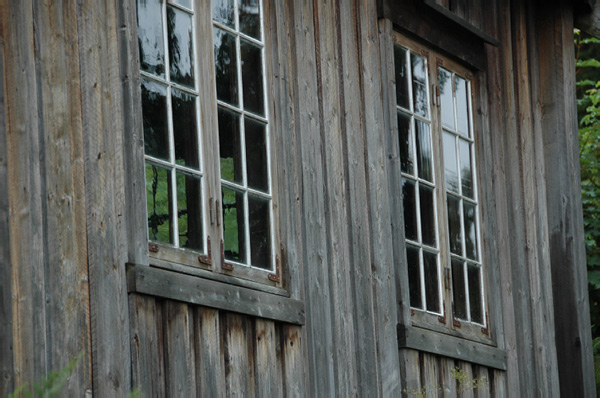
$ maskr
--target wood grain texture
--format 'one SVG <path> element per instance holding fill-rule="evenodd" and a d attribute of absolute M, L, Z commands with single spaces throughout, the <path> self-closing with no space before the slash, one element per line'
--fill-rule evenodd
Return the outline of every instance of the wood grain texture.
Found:
<path fill-rule="evenodd" d="M 165 362 L 165 388 L 166 396 L 179 397 L 190 397 L 196 395 L 196 365 L 194 347 L 194 323 L 192 317 L 191 310 L 187 304 L 173 301 L 167 301 L 162 305 L 163 315 L 163 323 Z"/>
<path fill-rule="evenodd" d="M 281 365 L 283 359 L 281 355 L 280 339 L 275 324 L 271 321 L 255 319 L 254 339 L 253 343 L 255 355 L 255 364 L 256 397 L 278 397 L 283 396 L 283 370 Z"/>
<path fill-rule="evenodd" d="M 154 298 L 136 294 L 130 294 L 129 300 L 131 320 L 130 324 L 132 371 L 132 390 L 138 389 L 143 397 L 165 396 L 165 371 L 163 326 L 161 305 L 156 303 Z"/>
<path fill-rule="evenodd" d="M 8 189 L 1 189 L 0 194 L 0 275 L 5 275 L 0 281 L 0 396 L 6 396 L 14 390 L 14 372 L 12 343 L 13 339 L 12 287 L 11 279 L 12 271 L 12 266 L 10 252 L 9 203 L 9 196 Z M 0 33 L 0 187 L 8 187 L 7 130 L 8 130 L 7 121 L 5 96 L 4 71 L 4 35 Z M 0 20 L 0 26 L 5 22 Z"/>
<path fill-rule="evenodd" d="M 82 0 L 77 3 L 78 42 L 81 75 L 81 95 L 83 130 L 83 148 L 84 158 L 88 262 L 90 286 L 93 392 L 94 396 L 123 396 L 129 394 L 131 383 L 130 367 L 121 365 L 130 362 L 130 350 L 128 334 L 128 307 L 125 272 L 127 253 L 126 227 L 124 219 L 125 207 L 123 145 L 123 119 L 114 116 L 122 112 L 122 104 L 117 33 L 116 2 Z"/>
<path fill-rule="evenodd" d="M 195 310 L 194 326 L 195 325 L 195 342 L 196 364 L 195 362 L 196 376 L 197 396 L 216 397 L 225 397 L 225 386 L 223 382 L 225 375 L 224 357 L 222 354 L 223 347 L 221 341 L 220 322 L 219 311 L 212 309 L 198 306 Z"/>
<path fill-rule="evenodd" d="M 252 319 L 238 314 L 227 313 L 221 315 L 221 331 L 223 338 L 225 362 L 225 383 L 227 396 L 231 396 L 252 397 L 256 396 L 255 385 L 255 374 L 254 370 L 255 362 L 255 351 L 253 350 L 252 325 Z"/>
<path fill-rule="evenodd" d="M 35 67 L 33 1 L 1 2 L 2 34 L 3 42 L 6 124 L 6 138 L 8 183 L 11 275 L 12 297 L 12 319 L 14 386 L 19 386 L 29 381 L 42 379 L 48 373 L 46 324 L 44 259 L 45 255 L 43 220 L 43 195 L 41 175 L 41 155 L 43 151 L 40 135 L 38 101 L 38 78 Z"/>

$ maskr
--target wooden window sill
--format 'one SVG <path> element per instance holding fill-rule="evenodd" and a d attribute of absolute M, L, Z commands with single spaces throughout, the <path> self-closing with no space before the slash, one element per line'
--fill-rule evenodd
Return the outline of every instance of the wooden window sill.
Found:
<path fill-rule="evenodd" d="M 398 343 L 400 349 L 405 348 L 413 349 L 460 360 L 501 370 L 507 370 L 506 363 L 507 357 L 506 350 L 489 345 L 417 327 L 412 326 L 398 325 Z"/>
<path fill-rule="evenodd" d="M 188 275 L 166 269 L 143 265 L 127 264 L 127 277 L 128 293 L 134 293 L 145 294 L 214 308 L 297 325 L 305 325 L 305 311 L 303 302 L 288 297 L 259 290 L 196 276 Z"/>

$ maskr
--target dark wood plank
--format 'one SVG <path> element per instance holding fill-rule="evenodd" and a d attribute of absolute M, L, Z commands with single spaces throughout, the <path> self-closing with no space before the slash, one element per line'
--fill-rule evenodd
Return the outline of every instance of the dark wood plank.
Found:
<path fill-rule="evenodd" d="M 78 4 L 77 13 L 79 52 L 81 74 L 81 94 L 83 129 L 83 150 L 84 154 L 87 240 L 90 292 L 93 392 L 93 396 L 125 396 L 130 392 L 131 380 L 130 367 L 122 365 L 130 362 L 130 351 L 128 327 L 128 306 L 125 267 L 127 256 L 126 227 L 124 223 L 125 205 L 122 119 L 114 116 L 122 113 L 121 88 L 117 32 L 116 3 L 110 1 L 80 0 Z"/>
<path fill-rule="evenodd" d="M 225 396 L 225 385 L 223 381 L 225 378 L 225 369 L 223 349 L 221 342 L 220 322 L 219 311 L 204 307 L 197 307 L 195 311 L 194 323 L 195 327 L 195 339 L 194 343 L 196 356 L 196 380 L 197 392 L 196 396 L 201 397 L 213 397 L 217 398 Z"/>
<path fill-rule="evenodd" d="M 191 397 L 196 395 L 196 379 L 194 343 L 194 321 L 190 307 L 186 304 L 168 300 L 163 305 L 163 318 L 165 365 L 165 388 L 166 396 L 179 397 Z"/>
<path fill-rule="evenodd" d="M 6 139 L 9 210 L 14 216 L 9 219 L 10 236 L 10 257 L 12 272 L 10 279 L 12 284 L 13 329 L 19 332 L 13 336 L 12 347 L 13 351 L 14 387 L 20 386 L 29 381 L 43 379 L 48 373 L 46 324 L 45 271 L 45 256 L 43 218 L 43 192 L 41 176 L 40 110 L 37 101 L 39 77 L 36 72 L 33 1 L 3 2 L 1 6 L 4 70 L 6 125 Z"/>
<path fill-rule="evenodd" d="M 142 293 L 225 310 L 297 324 L 304 324 L 304 306 L 303 302 L 284 297 L 214 281 L 195 277 L 157 268 L 144 266 L 130 266 L 128 272 L 128 288 L 130 292 Z"/>
<path fill-rule="evenodd" d="M 593 364 L 587 288 L 583 223 L 580 196 L 579 150 L 575 101 L 575 73 L 573 41 L 572 11 L 570 3 L 562 2 L 554 8 L 542 7 L 536 10 L 536 26 L 539 33 L 535 39 L 539 50 L 540 101 L 542 106 L 541 125 L 543 144 L 542 148 L 546 168 L 544 177 L 547 203 L 548 233 L 550 255 L 549 259 L 552 272 L 552 285 L 560 395 L 593 396 L 595 388 L 594 378 L 592 374 Z"/>
<path fill-rule="evenodd" d="M 162 313 L 161 306 L 156 304 L 156 298 L 131 293 L 129 300 L 131 318 L 130 323 L 130 330 L 132 353 L 132 390 L 138 390 L 145 397 L 157 397 L 166 395 L 165 383 L 164 343 Z"/>
<path fill-rule="evenodd" d="M 1 189 L 0 194 L 0 275 L 4 276 L 0 281 L 0 396 L 6 396 L 14 391 L 14 372 L 12 344 L 13 340 L 12 286 L 12 268 L 10 250 L 9 207 L 9 194 L 8 189 Z M 8 128 L 5 106 L 4 61 L 4 36 L 0 35 L 0 80 L 0 186 L 8 187 L 7 132 Z M 4 24 L 5 20 L 0 23 Z"/>

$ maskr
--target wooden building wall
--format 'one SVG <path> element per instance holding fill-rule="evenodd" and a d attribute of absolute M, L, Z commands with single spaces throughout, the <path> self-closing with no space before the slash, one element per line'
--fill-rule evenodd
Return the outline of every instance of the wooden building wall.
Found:
<path fill-rule="evenodd" d="M 138 386 L 145 396 L 397 396 L 426 389 L 431 396 L 594 396 L 578 176 L 571 5 L 556 2 L 556 7 L 505 0 L 490 2 L 435 2 L 497 40 L 497 46 L 486 44 L 482 53 L 486 98 L 475 111 L 484 116 L 481 165 L 485 186 L 486 228 L 496 231 L 497 239 L 487 239 L 489 255 L 498 267 L 489 273 L 498 286 L 498 345 L 507 352 L 506 371 L 398 346 L 397 326 L 407 315 L 402 312 L 393 242 L 400 222 L 390 223 L 398 211 L 389 177 L 397 161 L 385 138 L 392 129 L 386 91 L 386 46 L 393 30 L 403 28 L 382 17 L 388 3 L 374 0 L 269 1 L 265 11 L 275 23 L 267 27 L 278 46 L 268 61 L 274 70 L 270 89 L 275 98 L 280 204 L 280 231 L 292 297 L 305 302 L 306 324 L 296 325 L 138 293 L 127 293 L 126 263 L 147 264 L 146 246 L 132 237 L 140 234 L 140 209 L 133 200 L 145 190 L 129 178 L 135 156 L 141 156 L 135 2 L 102 0 L 1 0 L 0 85 L 0 188 L 0 228 L 0 395 L 62 367 L 82 352 L 82 358 L 65 386 L 68 395 L 123 396 Z M 465 391 L 450 372 L 457 365 L 470 377 L 488 380 L 488 390 Z"/>

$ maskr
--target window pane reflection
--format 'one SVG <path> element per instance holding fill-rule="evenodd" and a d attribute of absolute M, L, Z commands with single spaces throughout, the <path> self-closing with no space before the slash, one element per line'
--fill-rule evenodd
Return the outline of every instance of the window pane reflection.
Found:
<path fill-rule="evenodd" d="M 434 190 L 430 187 L 423 185 L 419 185 L 421 225 L 422 243 L 426 244 L 433 247 L 436 247 L 436 232 L 434 200 Z"/>
<path fill-rule="evenodd" d="M 410 301 L 410 306 L 416 308 L 422 308 L 421 287 L 420 276 L 419 253 L 419 249 L 412 247 L 414 246 L 407 245 L 406 248 L 409 281 Z"/>
<path fill-rule="evenodd" d="M 161 13 L 161 4 L 160 0 L 137 0 L 138 35 L 140 66 L 141 70 L 158 76 L 163 77 L 165 69 L 165 60 L 163 36 L 163 21 Z"/>
<path fill-rule="evenodd" d="M 445 169 L 446 187 L 447 189 L 452 191 L 459 192 L 459 187 L 457 163 L 456 150 L 456 139 L 454 135 L 444 131 L 443 134 L 443 152 Z"/>
<path fill-rule="evenodd" d="M 235 28 L 234 15 L 234 5 L 233 0 L 212 0 L 212 4 L 213 18 L 215 21 L 231 28 Z"/>
<path fill-rule="evenodd" d="M 476 228 L 475 207 L 473 204 L 464 201 L 464 229 L 465 233 L 466 253 L 467 257 L 474 260 L 478 260 L 477 251 L 477 232 Z"/>
<path fill-rule="evenodd" d="M 452 83 L 452 77 L 451 73 L 440 68 L 438 74 L 440 93 L 442 124 L 447 127 L 451 129 L 455 129 L 455 124 L 453 96 Z"/>
<path fill-rule="evenodd" d="M 238 0 L 239 14 L 239 25 L 240 31 L 260 41 L 260 0 Z"/>
<path fill-rule="evenodd" d="M 271 242 L 270 219 L 270 201 L 250 195 L 248 196 L 249 212 L 250 242 L 251 256 L 251 265 L 265 269 L 271 269 Z"/>
<path fill-rule="evenodd" d="M 238 262 L 246 262 L 245 235 L 245 222 L 243 193 L 222 186 L 222 212 L 224 243 L 224 253 L 226 259 Z"/>
<path fill-rule="evenodd" d="M 450 248 L 451 252 L 455 254 L 462 255 L 462 245 L 461 222 L 460 203 L 460 199 L 452 195 L 448 194 L 447 197 L 448 224 L 449 228 L 449 236 Z"/>
<path fill-rule="evenodd" d="M 397 105 L 409 110 L 408 75 L 406 57 L 406 50 L 398 46 L 394 46 L 395 77 L 396 89 L 396 97 Z"/>
<path fill-rule="evenodd" d="M 411 141 L 410 126 L 410 116 L 407 115 L 401 112 L 397 112 L 398 130 L 399 134 L 400 154 L 401 170 L 406 173 L 413 174 L 413 158 Z"/>
<path fill-rule="evenodd" d="M 144 79 L 143 78 L 141 81 L 142 107 L 142 111 L 144 135 L 144 146 L 145 154 L 165 160 L 169 159 L 167 103 L 166 92 L 166 87 L 158 83 Z"/>
<path fill-rule="evenodd" d="M 473 179 L 472 175 L 471 154 L 471 144 L 463 139 L 459 139 L 460 167 L 461 172 L 461 176 L 462 194 L 467 197 L 473 198 Z"/>
<path fill-rule="evenodd" d="M 431 182 L 433 181 L 432 160 L 432 153 L 430 132 L 429 125 L 419 120 L 415 120 L 417 156 L 419 175 L 419 177 Z"/>
<path fill-rule="evenodd" d="M 268 193 L 269 188 L 268 173 L 267 151 L 266 140 L 266 125 L 262 123 L 245 117 L 245 135 L 246 151 L 247 173 L 248 186 L 255 189 Z"/>
<path fill-rule="evenodd" d="M 437 254 L 424 251 L 423 250 L 424 273 L 425 288 L 427 311 L 440 312 L 439 283 L 437 259 Z"/>
<path fill-rule="evenodd" d="M 218 107 L 219 138 L 220 164 L 221 174 L 221 178 L 230 181 L 238 183 L 242 183 L 243 179 L 240 128 L 240 116 L 224 108 Z"/>
<path fill-rule="evenodd" d="M 412 67 L 412 72 L 413 80 L 412 84 L 413 92 L 414 112 L 420 116 L 427 117 L 428 113 L 427 80 L 426 69 L 426 62 L 425 58 L 411 53 Z"/>
<path fill-rule="evenodd" d="M 175 152 L 176 164 L 183 165 L 193 168 L 199 168 L 199 153 L 198 140 L 196 128 L 197 124 L 196 117 L 196 98 L 192 96 L 172 88 L 172 99 L 173 129 L 175 148 Z"/>
<path fill-rule="evenodd" d="M 146 191 L 148 222 L 148 234 L 150 240 L 166 243 L 173 243 L 170 212 L 171 206 L 171 181 L 170 172 L 166 169 L 156 165 L 146 162 Z"/>
<path fill-rule="evenodd" d="M 404 179 L 402 183 L 403 187 L 403 199 L 404 211 L 405 233 L 405 238 L 412 240 L 418 240 L 417 231 L 417 220 L 416 215 L 417 215 L 415 191 L 415 185 L 413 181 Z"/>
<path fill-rule="evenodd" d="M 234 36 L 221 29 L 214 28 L 214 45 L 215 67 L 217 98 L 233 105 L 238 105 L 237 59 L 237 54 Z"/>
<path fill-rule="evenodd" d="M 469 131 L 468 99 L 467 94 L 467 82 L 463 79 L 459 77 L 456 77 L 456 94 L 457 116 L 457 129 L 459 133 L 465 136 L 470 136 Z"/>
<path fill-rule="evenodd" d="M 177 204 L 178 214 L 177 214 L 179 234 L 179 246 L 199 250 L 203 250 L 203 234 L 201 196 L 201 181 L 199 178 L 177 172 L 176 178 L 177 186 Z"/>
<path fill-rule="evenodd" d="M 190 14 L 169 6 L 167 10 L 168 43 L 169 47 L 170 75 L 172 81 L 194 88 L 194 78 L 192 22 L 192 17 Z"/>
<path fill-rule="evenodd" d="M 454 315 L 455 317 L 463 320 L 467 320 L 466 293 L 465 289 L 464 270 L 464 265 L 461 261 L 453 260 L 451 262 L 452 273 L 453 293 L 453 299 Z"/>
<path fill-rule="evenodd" d="M 481 282 L 480 267 L 473 264 L 469 264 L 467 268 L 468 279 L 469 287 L 469 297 L 470 309 L 471 321 L 483 324 L 483 316 Z"/>
<path fill-rule="evenodd" d="M 243 93 L 244 108 L 259 115 L 264 115 L 264 103 L 262 65 L 262 52 L 261 48 L 255 46 L 244 40 L 240 40 L 241 62 L 242 71 Z"/>

